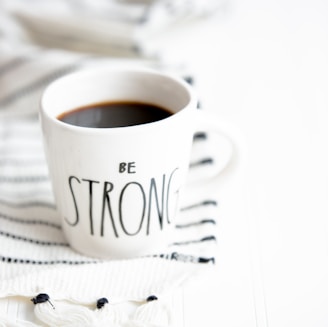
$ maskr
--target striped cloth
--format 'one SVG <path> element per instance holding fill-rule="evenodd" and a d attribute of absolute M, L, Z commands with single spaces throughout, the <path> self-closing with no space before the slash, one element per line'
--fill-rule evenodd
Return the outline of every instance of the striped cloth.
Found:
<path fill-rule="evenodd" d="M 47 2 L 40 0 L 35 0 L 27 2 L 23 0 L 1 0 L 0 5 L 0 37 L 2 32 L 5 38 L 9 39 L 10 44 L 17 48 L 17 44 L 32 43 L 43 47 L 58 48 L 86 53 L 99 53 L 108 55 L 131 56 L 148 56 L 161 55 L 166 49 L 157 42 L 172 30 L 176 31 L 189 25 L 194 24 L 222 9 L 225 4 L 226 0 L 98 0 L 54 0 Z M 155 39 L 157 45 L 151 45 Z"/>
<path fill-rule="evenodd" d="M 182 198 L 182 206 L 176 221 L 173 240 L 163 253 L 155 253 L 151 256 L 126 260 L 101 260 L 87 257 L 77 253 L 69 247 L 62 232 L 54 201 L 43 151 L 40 127 L 37 114 L 39 98 L 45 86 L 55 78 L 74 70 L 83 69 L 97 65 L 132 66 L 141 65 L 163 70 L 170 70 L 160 64 L 123 59 L 103 59 L 82 55 L 71 54 L 63 51 L 46 51 L 36 50 L 19 56 L 9 55 L 0 57 L 0 298 L 12 296 L 34 297 L 40 293 L 46 293 L 56 300 L 73 301 L 82 305 L 88 305 L 104 295 L 110 297 L 112 304 L 133 301 L 141 303 L 151 295 L 164 296 L 194 275 L 214 265 L 217 253 L 217 226 L 220 212 L 217 199 L 214 194 L 210 194 L 205 183 L 194 183 L 194 179 L 217 170 L 220 163 L 215 159 L 211 134 L 199 133 L 194 136 L 194 145 L 190 167 L 190 180 L 186 185 Z M 182 74 L 191 83 L 194 77 Z"/>

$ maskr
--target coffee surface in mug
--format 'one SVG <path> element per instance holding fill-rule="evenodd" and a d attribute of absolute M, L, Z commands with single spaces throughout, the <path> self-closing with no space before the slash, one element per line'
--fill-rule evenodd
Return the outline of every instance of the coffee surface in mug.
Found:
<path fill-rule="evenodd" d="M 61 114 L 56 118 L 68 124 L 84 127 L 97 128 L 106 128 L 121 127 L 144 124 L 153 122 L 167 118 L 173 114 L 168 109 L 160 107 L 156 105 L 146 103 L 130 101 L 119 101 L 115 102 L 105 102 L 93 104 L 74 109 Z"/>

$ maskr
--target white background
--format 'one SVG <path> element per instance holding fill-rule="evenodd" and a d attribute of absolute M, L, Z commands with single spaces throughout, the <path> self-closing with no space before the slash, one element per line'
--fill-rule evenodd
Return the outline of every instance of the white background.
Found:
<path fill-rule="evenodd" d="M 231 0 L 219 15 L 210 19 L 202 28 L 185 32 L 185 42 L 173 43 L 172 47 L 193 66 L 198 76 L 197 85 L 205 109 L 213 112 L 221 119 L 231 122 L 240 130 L 248 150 L 248 156 L 234 173 L 217 181 L 221 199 L 222 214 L 220 224 L 219 258 L 214 276 L 205 278 L 199 283 L 192 283 L 182 291 L 184 314 L 184 326 L 210 326 L 321 327 L 328 326 L 328 107 L 328 2 L 323 0 Z"/>

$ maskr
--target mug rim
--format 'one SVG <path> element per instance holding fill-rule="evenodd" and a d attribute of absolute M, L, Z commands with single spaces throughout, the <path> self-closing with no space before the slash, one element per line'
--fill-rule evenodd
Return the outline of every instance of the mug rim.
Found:
<path fill-rule="evenodd" d="M 148 68 L 110 68 L 108 67 L 102 68 L 96 67 L 98 68 L 86 68 L 62 76 L 49 83 L 41 95 L 39 109 L 40 118 L 45 117 L 54 124 L 64 129 L 82 133 L 94 133 L 98 134 L 114 132 L 130 132 L 147 128 L 157 127 L 168 124 L 182 115 L 189 111 L 197 108 L 197 102 L 195 92 L 189 84 L 176 74 L 156 70 Z M 126 126 L 98 128 L 99 127 L 88 127 L 69 124 L 58 119 L 58 116 L 66 111 L 62 110 L 59 114 L 54 114 L 47 110 L 45 102 L 48 95 L 56 85 L 70 79 L 86 76 L 94 76 L 98 74 L 107 74 L 120 73 L 128 73 L 150 75 L 161 77 L 163 77 L 175 83 L 185 90 L 189 98 L 186 104 L 176 112 L 169 116 L 163 119 L 151 122 Z M 91 105 L 91 103 L 87 103 L 86 106 Z M 109 98 L 108 101 L 112 101 Z"/>

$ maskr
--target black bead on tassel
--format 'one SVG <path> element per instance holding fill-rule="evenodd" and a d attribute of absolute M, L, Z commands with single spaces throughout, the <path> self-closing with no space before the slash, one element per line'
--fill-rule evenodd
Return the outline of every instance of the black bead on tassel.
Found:
<path fill-rule="evenodd" d="M 159 299 L 154 295 L 151 295 L 145 300 L 148 302 L 154 301 Z"/>
<path fill-rule="evenodd" d="M 46 302 L 49 302 L 52 307 L 54 308 L 53 304 L 50 302 L 50 298 L 48 294 L 44 293 L 41 293 L 39 294 L 35 297 L 30 300 L 36 305 L 37 304 L 38 304 Z"/>
<path fill-rule="evenodd" d="M 105 298 L 101 298 L 97 300 L 97 308 L 100 309 L 106 304 L 108 303 L 108 299 L 104 297 Z"/>

